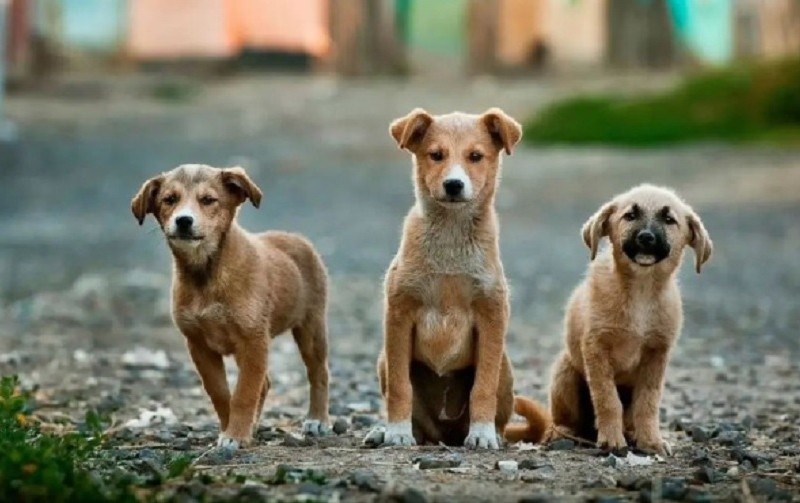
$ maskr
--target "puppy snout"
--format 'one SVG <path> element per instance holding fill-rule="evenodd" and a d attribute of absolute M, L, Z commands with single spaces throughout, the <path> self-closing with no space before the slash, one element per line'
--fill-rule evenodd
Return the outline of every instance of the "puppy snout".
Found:
<path fill-rule="evenodd" d="M 453 197 L 462 195 L 463 190 L 465 185 L 463 181 L 459 179 L 448 179 L 443 182 L 443 187 L 447 195 Z"/>
<path fill-rule="evenodd" d="M 643 247 L 650 247 L 654 245 L 656 240 L 655 234 L 651 230 L 644 229 L 637 234 L 636 238 L 637 244 Z"/>
<path fill-rule="evenodd" d="M 179 232 L 189 232 L 191 229 L 194 221 L 192 217 L 187 215 L 176 217 L 175 222 L 176 227 Z"/>

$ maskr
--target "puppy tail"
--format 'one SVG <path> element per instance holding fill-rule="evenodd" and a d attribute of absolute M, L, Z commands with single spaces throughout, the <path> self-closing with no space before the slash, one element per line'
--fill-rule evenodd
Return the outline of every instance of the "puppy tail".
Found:
<path fill-rule="evenodd" d="M 526 423 L 511 423 L 507 425 L 504 431 L 504 438 L 509 442 L 514 442 L 523 441 L 537 443 L 541 442 L 551 425 L 552 421 L 549 413 L 544 406 L 529 398 L 519 396 L 515 396 L 514 401 L 514 411 L 526 419 Z"/>

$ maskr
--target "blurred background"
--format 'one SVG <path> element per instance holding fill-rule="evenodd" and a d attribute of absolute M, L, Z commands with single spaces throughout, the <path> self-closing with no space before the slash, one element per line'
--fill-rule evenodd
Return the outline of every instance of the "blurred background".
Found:
<path fill-rule="evenodd" d="M 0 0 L 0 295 L 0 373 L 20 373 L 31 382 L 88 400 L 103 393 L 86 393 L 86 376 L 115 375 L 119 368 L 92 363 L 91 357 L 116 361 L 134 348 L 165 352 L 168 364 L 147 378 L 161 384 L 142 391 L 130 375 L 95 381 L 91 386 L 122 393 L 118 406 L 124 415 L 186 386 L 194 390 L 190 412 L 206 406 L 169 313 L 170 256 L 153 219 L 140 229 L 130 213 L 130 199 L 147 178 L 185 162 L 244 166 L 265 192 L 262 208 L 244 207 L 240 217 L 248 229 L 284 229 L 305 233 L 321 251 L 331 273 L 330 329 L 336 406 L 373 397 L 369 410 L 378 413 L 373 363 L 381 342 L 381 277 L 397 248 L 402 217 L 413 202 L 408 153 L 399 152 L 386 131 L 391 120 L 420 105 L 435 114 L 458 110 L 477 113 L 498 105 L 526 125 L 524 143 L 506 160 L 499 197 L 504 261 L 513 292 L 513 314 L 509 337 L 520 389 L 543 399 L 547 368 L 560 347 L 562 305 L 587 266 L 588 254 L 578 235 L 581 224 L 604 200 L 645 180 L 674 187 L 700 212 L 716 245 L 713 260 L 699 277 L 687 265 L 682 272 L 687 325 L 671 371 L 699 381 L 691 415 L 731 406 L 703 398 L 702 390 L 738 398 L 752 390 L 755 410 L 770 394 L 797 393 L 797 385 L 780 380 L 746 386 L 734 378 L 759 368 L 789 365 L 800 349 L 800 0 Z M 276 398 L 299 408 L 304 401 L 304 377 L 290 337 L 277 341 Z M 673 389 L 667 392 L 668 418 L 685 412 L 686 395 Z M 184 372 L 177 381 L 168 369 Z"/>

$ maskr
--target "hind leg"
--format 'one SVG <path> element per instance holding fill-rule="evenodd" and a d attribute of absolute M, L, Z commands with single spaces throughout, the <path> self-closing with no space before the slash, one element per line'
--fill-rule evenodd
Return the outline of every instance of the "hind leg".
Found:
<path fill-rule="evenodd" d="M 302 325 L 291 330 L 306 368 L 309 383 L 310 397 L 308 416 L 303 425 L 303 432 L 314 436 L 326 434 L 330 431 L 328 410 L 329 404 L 329 380 L 327 336 L 327 330 L 324 318 L 316 315 L 311 317 Z"/>
<path fill-rule="evenodd" d="M 582 411 L 581 402 L 581 388 L 583 384 L 583 378 L 572 365 L 566 352 L 562 352 L 552 369 L 550 389 L 550 405 L 553 424 L 551 430 L 546 436 L 545 441 L 553 441 L 565 435 L 578 435 L 582 427 L 582 415 L 590 411 Z"/>

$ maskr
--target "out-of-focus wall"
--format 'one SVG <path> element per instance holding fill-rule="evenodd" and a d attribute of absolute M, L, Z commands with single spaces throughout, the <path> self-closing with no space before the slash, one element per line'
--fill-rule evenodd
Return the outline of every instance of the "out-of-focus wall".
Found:
<path fill-rule="evenodd" d="M 554 64 L 566 64 L 599 65 L 604 62 L 606 51 L 606 0 L 577 1 L 547 0 L 543 15 L 544 36 L 548 46 L 550 55 Z"/>
<path fill-rule="evenodd" d="M 220 58 L 232 56 L 238 48 L 236 26 L 234 18 L 236 6 L 225 0 L 130 0 L 129 51 L 134 58 L 145 59 L 167 59 L 191 57 L 204 58 Z"/>
<path fill-rule="evenodd" d="M 497 37 L 497 60 L 502 67 L 510 67 L 546 63 L 561 65 L 595 66 L 603 63 L 606 51 L 606 0 L 576 1 L 554 0 L 499 0 L 499 5 Z"/>
<path fill-rule="evenodd" d="M 547 8 L 548 0 L 500 0 L 498 19 L 497 59 L 502 66 L 513 66 L 524 65 L 532 61 L 535 56 L 537 46 L 543 43 L 544 34 L 542 25 L 544 12 Z"/>
<path fill-rule="evenodd" d="M 739 58 L 776 58 L 800 54 L 800 1 L 794 0 L 737 0 L 735 10 L 735 23 L 736 53 Z"/>
<path fill-rule="evenodd" d="M 136 59 L 209 58 L 231 57 L 244 47 L 272 51 L 303 53 L 318 57 L 324 56 L 330 49 L 330 38 L 328 16 L 328 0 L 131 0 L 129 48 L 132 55 Z"/>
<path fill-rule="evenodd" d="M 237 37 L 242 45 L 247 47 L 262 48 L 277 51 L 304 53 L 319 57 L 327 55 L 331 44 L 328 17 L 328 0 L 234 0 Z"/>

